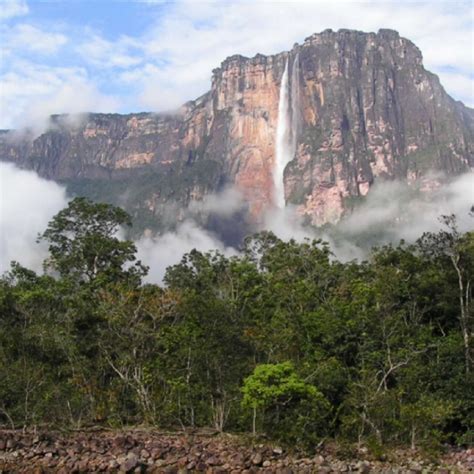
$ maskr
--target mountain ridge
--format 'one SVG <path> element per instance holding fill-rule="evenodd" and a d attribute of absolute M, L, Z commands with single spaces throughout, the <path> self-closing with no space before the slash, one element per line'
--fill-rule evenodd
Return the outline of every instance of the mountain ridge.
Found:
<path fill-rule="evenodd" d="M 238 54 L 230 56 L 212 71 L 211 89 L 197 99 L 185 103 L 177 113 L 90 114 L 77 124 L 71 124 L 66 116 L 57 116 L 51 129 L 34 139 L 12 140 L 13 132 L 3 132 L 0 137 L 0 159 L 37 172 L 41 176 L 65 183 L 73 192 L 117 203 L 130 187 L 133 198 L 121 202 L 135 217 L 139 215 L 143 227 L 163 227 L 159 222 L 165 206 L 176 205 L 178 220 L 191 202 L 229 186 L 235 186 L 247 201 L 249 222 L 258 222 L 264 213 L 275 204 L 275 169 L 278 125 L 282 121 L 298 123 L 298 129 L 285 131 L 289 137 L 294 134 L 294 150 L 289 149 L 283 177 L 284 197 L 308 223 L 319 225 L 340 220 L 351 208 L 352 202 L 367 195 L 375 181 L 398 179 L 423 190 L 441 184 L 431 178 L 432 171 L 454 176 L 474 168 L 474 111 L 447 95 L 437 76 L 424 69 L 421 50 L 393 30 L 381 29 L 376 34 L 344 29 L 336 32 L 328 30 L 308 36 L 301 45 L 296 43 L 291 50 L 268 56 L 258 54 L 250 59 Z M 285 67 L 288 71 L 288 117 L 282 117 L 279 108 Z"/>

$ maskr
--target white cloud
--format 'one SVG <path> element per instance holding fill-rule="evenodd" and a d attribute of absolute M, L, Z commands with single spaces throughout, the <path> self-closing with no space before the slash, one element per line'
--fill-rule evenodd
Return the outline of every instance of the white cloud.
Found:
<path fill-rule="evenodd" d="M 474 80 L 463 74 L 449 71 L 445 71 L 443 74 L 442 81 L 443 85 L 447 91 L 451 93 L 454 97 L 464 102 L 464 104 L 470 107 L 474 107 Z"/>
<path fill-rule="evenodd" d="M 405 183 L 394 181 L 379 182 L 372 189 L 363 203 L 334 227 L 325 231 L 317 230 L 303 226 L 301 217 L 290 207 L 270 210 L 266 215 L 262 229 L 272 230 L 282 240 L 294 239 L 300 242 L 308 238 L 321 238 L 329 243 L 331 249 L 339 260 L 344 261 L 367 258 L 371 245 L 381 245 L 389 243 L 398 244 L 401 239 L 413 243 L 425 232 L 437 232 L 443 227 L 439 219 L 442 215 L 456 214 L 459 230 L 463 232 L 474 230 L 474 218 L 469 214 L 474 202 L 474 173 L 467 173 L 449 180 L 441 175 L 428 177 L 430 182 L 440 187 L 429 192 L 417 193 Z"/>
<path fill-rule="evenodd" d="M 112 97 L 102 94 L 89 78 L 87 73 L 84 69 L 41 66 L 27 61 L 20 61 L 15 63 L 12 72 L 7 73 L 0 77 L 0 103 L 3 110 L 8 112 L 1 115 L 0 128 L 10 128 L 14 126 L 27 126 L 32 127 L 38 132 L 42 131 L 47 125 L 49 115 L 61 113 L 112 112 L 118 109 L 118 101 Z"/>
<path fill-rule="evenodd" d="M 0 275 L 9 269 L 11 261 L 18 261 L 23 265 L 38 272 L 42 270 L 42 262 L 48 255 L 47 246 L 36 242 L 37 236 L 45 230 L 48 223 L 55 214 L 67 206 L 68 199 L 64 188 L 56 183 L 40 178 L 35 172 L 17 169 L 13 164 L 0 162 Z M 145 264 L 150 266 L 150 272 L 147 281 L 161 283 L 167 267 L 178 263 L 184 254 L 194 249 L 204 252 L 215 250 L 219 250 L 228 256 L 237 254 L 236 250 L 223 244 L 214 234 L 199 227 L 190 217 L 173 232 L 168 232 L 155 238 L 142 238 L 137 242 L 138 256 Z M 217 213 L 223 216 L 229 215 L 241 201 L 237 193 L 227 189 L 225 192 L 215 196 L 208 196 L 198 210 Z"/>
<path fill-rule="evenodd" d="M 199 213 L 210 214 L 221 217 L 230 217 L 244 208 L 245 204 L 242 194 L 234 187 L 229 187 L 218 193 L 206 195 L 202 200 L 191 201 L 189 208 L 191 214 Z"/>
<path fill-rule="evenodd" d="M 425 231 L 435 232 L 442 227 L 438 219 L 442 215 L 457 214 L 459 226 L 462 231 L 472 230 L 474 226 L 474 219 L 468 215 L 474 203 L 474 173 L 467 173 L 447 182 L 441 177 L 434 176 L 430 178 L 433 183 L 439 182 L 439 188 L 430 193 L 412 196 L 406 183 L 396 182 L 385 182 L 375 186 L 368 195 L 364 204 L 340 224 L 340 229 L 349 235 L 354 235 L 383 230 L 392 235 L 392 241 L 403 239 L 412 242 L 418 238 Z"/>
<path fill-rule="evenodd" d="M 39 54 L 50 55 L 57 53 L 59 49 L 67 43 L 68 39 L 65 35 L 61 33 L 45 31 L 29 24 L 18 24 L 11 28 L 5 30 L 2 34 L 4 45 L 2 51 L 4 55 L 10 55 L 28 52 Z"/>
<path fill-rule="evenodd" d="M 182 223 L 175 232 L 168 232 L 156 238 L 144 238 L 136 243 L 138 251 L 137 256 L 142 262 L 150 267 L 149 273 L 146 279 L 148 282 L 161 283 L 168 267 L 179 263 L 183 255 L 194 249 L 203 252 L 214 250 L 218 250 L 228 256 L 234 255 L 237 253 L 235 249 L 226 246 L 216 237 L 211 233 L 201 228 L 191 220 Z"/>
<path fill-rule="evenodd" d="M 68 199 L 64 188 L 53 182 L 40 178 L 35 172 L 22 170 L 9 163 L 0 162 L 0 275 L 9 269 L 11 261 L 17 261 L 27 267 L 39 272 L 42 268 L 42 262 L 48 255 L 47 246 L 36 242 L 37 236 L 45 230 L 48 223 L 55 214 L 67 206 Z M 236 254 L 236 250 L 223 244 L 214 234 L 199 227 L 192 219 L 188 219 L 173 232 L 168 232 L 156 238 L 143 238 L 137 242 L 138 256 L 145 264 L 150 266 L 150 272 L 147 281 L 161 283 L 167 267 L 178 263 L 184 254 L 194 249 L 204 252 L 212 250 L 219 250 L 228 256 Z M 232 210 L 237 199 L 230 190 L 220 197 L 228 197 L 229 201 L 222 201 L 218 207 L 211 195 L 203 205 L 204 209 L 224 213 L 224 207 L 228 205 Z"/>
<path fill-rule="evenodd" d="M 118 40 L 113 42 L 106 40 L 96 33 L 90 33 L 88 39 L 77 46 L 76 51 L 82 56 L 85 61 L 102 68 L 127 68 L 135 66 L 141 62 L 142 58 L 128 51 L 134 49 L 136 45 L 133 39 L 126 37 L 122 37 Z"/>
<path fill-rule="evenodd" d="M 37 271 L 41 270 L 42 262 L 48 253 L 44 245 L 36 244 L 37 235 L 44 231 L 51 218 L 67 204 L 66 196 L 63 188 L 52 182 L 41 179 L 34 172 L 20 170 L 9 164 L 0 162 L 0 274 L 9 269 L 11 260 L 18 261 L 25 266 Z"/>
<path fill-rule="evenodd" d="M 29 10 L 25 0 L 2 0 L 1 4 L 0 13 L 0 20 L 6 20 L 15 17 L 25 15 L 29 12 Z"/>
<path fill-rule="evenodd" d="M 391 241 L 397 243 L 401 238 L 413 242 L 425 231 L 436 231 L 442 227 L 438 219 L 441 214 L 457 214 L 460 231 L 468 231 L 473 229 L 473 218 L 468 215 L 474 200 L 474 174 L 469 173 L 445 183 L 434 194 L 415 196 L 408 192 L 406 184 L 394 182 L 381 183 L 369 194 L 365 203 L 330 233 L 322 234 L 301 225 L 301 220 L 291 208 L 269 211 L 263 229 L 271 230 L 284 240 L 294 239 L 298 241 L 320 237 L 331 243 L 331 248 L 340 260 L 366 257 L 368 249 L 355 243 L 383 229 L 384 237 L 378 244 Z M 67 205 L 67 198 L 64 188 L 52 182 L 39 178 L 34 172 L 19 170 L 11 164 L 0 163 L 0 274 L 9 269 L 10 260 L 16 260 L 28 267 L 40 272 L 42 262 L 47 255 L 45 245 L 36 244 L 36 236 L 43 231 L 53 216 Z M 137 242 L 138 256 L 151 269 L 146 281 L 161 283 L 167 267 L 178 263 L 184 254 L 194 249 L 204 252 L 218 250 L 228 256 L 236 255 L 238 250 L 227 246 L 214 234 L 200 227 L 189 217 L 173 231 L 154 238 L 144 237 Z M 223 193 L 208 197 L 199 210 L 216 212 L 225 217 L 238 208 L 241 199 L 230 189 Z M 189 213 L 197 212 L 195 207 Z"/>
<path fill-rule="evenodd" d="M 288 240 L 293 239 L 301 243 L 304 239 L 316 237 L 313 228 L 303 226 L 303 220 L 296 212 L 294 206 L 288 206 L 284 208 L 274 208 L 267 211 L 264 217 L 260 230 L 268 230 L 272 232 L 282 240 Z"/>

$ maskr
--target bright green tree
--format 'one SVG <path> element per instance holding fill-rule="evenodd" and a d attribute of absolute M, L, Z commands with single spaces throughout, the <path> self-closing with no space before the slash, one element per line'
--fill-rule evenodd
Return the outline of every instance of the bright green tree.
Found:
<path fill-rule="evenodd" d="M 244 380 L 242 391 L 243 395 L 242 404 L 243 408 L 252 408 L 252 433 L 256 434 L 257 414 L 260 410 L 263 420 L 263 426 L 273 437 L 302 446 L 315 441 L 317 437 L 325 433 L 324 427 L 330 412 L 330 407 L 328 402 L 317 388 L 300 378 L 291 362 L 285 362 L 277 364 L 262 364 L 257 366 L 251 375 Z"/>

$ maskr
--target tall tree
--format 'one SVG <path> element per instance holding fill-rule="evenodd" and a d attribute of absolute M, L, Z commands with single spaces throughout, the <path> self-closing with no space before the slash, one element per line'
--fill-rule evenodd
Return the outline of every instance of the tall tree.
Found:
<path fill-rule="evenodd" d="M 69 277 L 76 281 L 89 283 L 99 279 L 107 281 L 128 280 L 138 283 L 145 274 L 147 269 L 139 261 L 132 264 L 136 259 L 135 254 L 136 248 L 132 241 L 118 239 L 121 226 L 131 226 L 130 216 L 120 208 L 101 203 L 94 203 L 82 197 L 73 200 L 50 221 L 46 230 L 38 239 L 49 243 L 50 258 L 45 262 L 45 268 L 55 270 L 63 277 Z"/>
<path fill-rule="evenodd" d="M 455 215 L 442 216 L 440 220 L 445 225 L 446 229 L 442 229 L 437 233 L 425 233 L 418 241 L 419 246 L 425 254 L 435 260 L 440 260 L 447 258 L 451 264 L 456 276 L 457 284 L 459 307 L 459 322 L 463 340 L 465 364 L 465 370 L 467 374 L 472 371 L 473 366 L 472 341 L 474 333 L 474 321 L 473 308 L 471 303 L 473 297 L 472 280 L 474 276 L 474 232 L 461 233 L 458 228 Z"/>

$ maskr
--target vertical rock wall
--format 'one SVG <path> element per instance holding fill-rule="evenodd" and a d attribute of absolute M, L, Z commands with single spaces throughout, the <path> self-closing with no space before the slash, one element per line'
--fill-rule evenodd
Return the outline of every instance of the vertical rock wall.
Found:
<path fill-rule="evenodd" d="M 448 177 L 474 168 L 474 111 L 455 101 L 446 94 L 437 77 L 424 69 L 421 53 L 414 44 L 390 30 L 380 30 L 377 34 L 346 30 L 335 32 L 328 30 L 311 36 L 290 51 L 271 56 L 258 55 L 252 58 L 232 55 L 213 71 L 211 90 L 197 100 L 188 102 L 174 115 L 134 114 L 93 114 L 72 125 L 65 117 L 54 117 L 49 131 L 36 138 L 11 132 L 0 132 L 0 158 L 37 171 L 40 175 L 57 180 L 95 179 L 101 187 L 103 180 L 131 179 L 138 175 L 153 173 L 157 176 L 156 186 L 140 204 L 156 209 L 159 203 L 174 201 L 181 207 L 229 184 L 235 184 L 247 200 L 252 220 L 258 221 L 267 207 L 275 204 L 274 178 L 280 90 L 285 64 L 289 65 L 288 85 L 289 121 L 297 120 L 296 134 L 288 133 L 290 155 L 283 177 L 286 202 L 295 205 L 299 213 L 315 225 L 337 221 L 358 199 L 366 195 L 375 181 L 382 179 L 400 179 L 422 188 L 429 188 L 432 172 L 441 172 Z M 163 188 L 171 182 L 177 189 L 165 193 Z"/>

